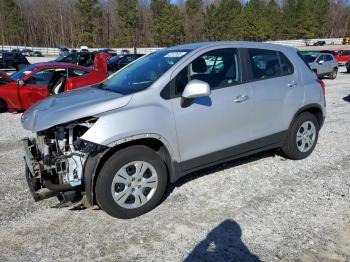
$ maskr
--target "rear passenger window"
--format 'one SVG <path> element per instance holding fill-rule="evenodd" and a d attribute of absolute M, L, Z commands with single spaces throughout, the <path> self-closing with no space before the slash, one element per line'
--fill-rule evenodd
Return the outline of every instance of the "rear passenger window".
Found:
<path fill-rule="evenodd" d="M 326 55 L 326 57 L 325 61 L 332 61 L 333 60 L 332 56 L 328 55 Z"/>
<path fill-rule="evenodd" d="M 260 80 L 292 74 L 294 70 L 292 63 L 288 59 L 283 53 L 271 50 L 261 49 L 249 49 L 248 53 L 252 69 L 253 75 L 253 80 Z"/>
<path fill-rule="evenodd" d="M 185 87 L 190 80 L 197 79 L 206 82 L 210 85 L 211 90 L 232 86 L 240 83 L 241 81 L 237 50 L 235 49 L 220 49 L 218 50 L 214 50 L 204 54 L 197 58 L 190 64 L 181 71 L 175 78 L 175 95 L 177 96 L 181 95 Z"/>

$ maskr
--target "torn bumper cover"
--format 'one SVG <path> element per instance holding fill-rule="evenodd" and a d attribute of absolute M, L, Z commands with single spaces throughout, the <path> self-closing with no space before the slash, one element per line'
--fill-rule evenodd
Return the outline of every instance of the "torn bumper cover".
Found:
<path fill-rule="evenodd" d="M 71 201 L 73 202 L 72 197 L 76 200 L 80 200 L 85 189 L 84 176 L 84 168 L 87 161 L 88 157 L 105 150 L 105 146 L 98 145 L 80 138 L 93 124 L 97 120 L 93 118 L 89 118 L 79 122 L 76 122 L 54 127 L 43 131 L 38 132 L 35 139 L 24 138 L 22 141 L 25 153 L 24 157 L 26 165 L 26 170 L 25 175 L 31 193 L 35 201 L 39 201 L 50 197 L 57 196 L 61 203 Z"/>

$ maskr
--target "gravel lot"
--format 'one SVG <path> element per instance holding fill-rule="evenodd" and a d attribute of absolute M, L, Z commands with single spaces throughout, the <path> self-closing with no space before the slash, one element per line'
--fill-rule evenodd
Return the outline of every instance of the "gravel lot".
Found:
<path fill-rule="evenodd" d="M 100 210 L 69 208 L 56 209 L 51 207 L 56 203 L 55 199 L 34 203 L 27 188 L 23 173 L 23 162 L 20 138 L 29 134 L 20 127 L 20 115 L 4 113 L 0 116 L 0 261 L 92 261 L 231 261 L 237 260 L 252 261 L 260 260 L 267 261 L 350 261 L 350 83 L 350 75 L 341 72 L 336 80 L 326 80 L 328 113 L 326 122 L 320 134 L 319 142 L 313 154 L 305 160 L 292 162 L 270 152 L 231 162 L 195 173 L 178 182 L 161 205 L 151 212 L 141 217 L 130 220 L 120 220 L 112 218 Z"/>

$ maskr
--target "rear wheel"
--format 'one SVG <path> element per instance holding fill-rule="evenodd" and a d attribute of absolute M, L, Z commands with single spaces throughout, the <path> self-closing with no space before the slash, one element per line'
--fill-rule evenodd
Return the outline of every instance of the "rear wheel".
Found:
<path fill-rule="evenodd" d="M 304 112 L 297 117 L 293 123 L 289 131 L 285 144 L 282 148 L 282 152 L 286 157 L 294 160 L 298 160 L 303 159 L 310 155 L 314 149 L 317 143 L 318 138 L 319 126 L 318 122 L 315 116 L 308 112 Z"/>
<path fill-rule="evenodd" d="M 96 198 L 99 205 L 105 212 L 114 217 L 126 219 L 136 217 L 148 212 L 154 208 L 160 201 L 166 189 L 167 183 L 167 170 L 165 164 L 156 152 L 145 146 L 133 146 L 117 152 L 105 163 L 97 179 L 96 186 Z"/>
<path fill-rule="evenodd" d="M 331 73 L 330 72 L 329 78 L 333 80 L 334 79 L 337 77 L 338 69 L 336 68 L 335 67 Z"/>

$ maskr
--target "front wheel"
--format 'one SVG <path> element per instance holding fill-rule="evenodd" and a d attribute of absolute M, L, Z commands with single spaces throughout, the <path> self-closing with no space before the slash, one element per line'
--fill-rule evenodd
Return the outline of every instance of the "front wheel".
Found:
<path fill-rule="evenodd" d="M 125 219 L 139 216 L 148 212 L 154 208 L 159 203 L 165 192 L 167 185 L 167 170 L 165 164 L 156 152 L 145 146 L 133 146 L 116 152 L 104 165 L 97 179 L 96 186 L 96 197 L 98 205 L 107 213 L 113 217 Z"/>
<path fill-rule="evenodd" d="M 288 135 L 284 145 L 282 148 L 282 152 L 286 157 L 294 160 L 298 160 L 303 159 L 309 156 L 313 151 L 317 143 L 319 130 L 319 125 L 317 120 L 315 116 L 308 112 L 304 112 L 297 117 L 288 131 Z"/>

